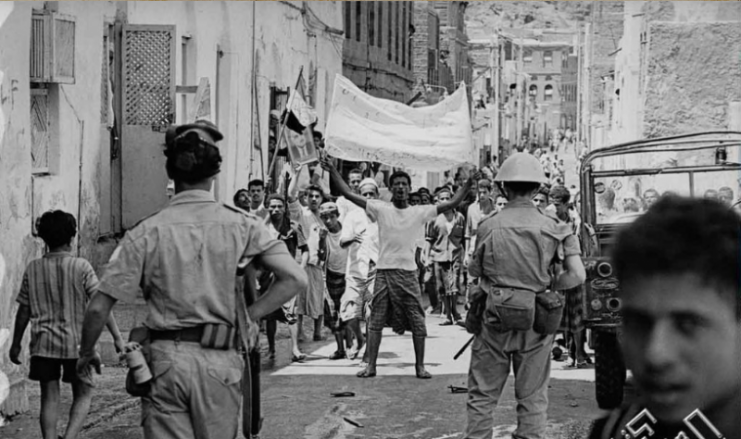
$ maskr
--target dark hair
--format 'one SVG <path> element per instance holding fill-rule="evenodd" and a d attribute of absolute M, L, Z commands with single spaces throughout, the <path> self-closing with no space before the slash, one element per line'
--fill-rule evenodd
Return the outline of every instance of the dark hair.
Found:
<path fill-rule="evenodd" d="M 309 192 L 315 191 L 320 193 L 322 197 L 323 201 L 327 201 L 327 197 L 321 187 L 317 185 L 309 185 L 305 190 L 305 191 L 308 197 Z"/>
<path fill-rule="evenodd" d="M 565 204 L 569 202 L 571 198 L 571 194 L 567 188 L 563 186 L 555 186 L 551 188 L 549 194 L 549 198 L 555 199 Z"/>
<path fill-rule="evenodd" d="M 739 237 L 741 220 L 736 213 L 718 201 L 705 199 L 695 199 L 677 196 L 661 198 L 648 211 L 619 233 L 612 256 L 619 282 L 648 276 L 694 274 L 709 286 L 716 287 L 735 302 L 736 314 L 741 320 L 741 297 L 738 289 L 741 284 L 741 247 Z"/>
<path fill-rule="evenodd" d="M 348 176 L 354 174 L 359 175 L 362 177 L 364 174 L 363 170 L 359 168 L 354 168 L 348 172 Z"/>
<path fill-rule="evenodd" d="M 389 178 L 389 185 L 392 186 L 394 182 L 395 179 L 400 178 L 405 178 L 410 186 L 411 186 L 411 178 L 408 173 L 407 173 L 403 171 L 394 171 Z"/>
<path fill-rule="evenodd" d="M 248 189 L 250 189 L 255 186 L 260 187 L 264 189 L 265 187 L 265 185 L 263 181 L 259 179 L 252 179 L 248 184 Z"/>
<path fill-rule="evenodd" d="M 74 216 L 61 210 L 55 210 L 44 213 L 37 222 L 37 233 L 44 241 L 49 248 L 56 248 L 71 243 L 72 238 L 76 236 L 77 230 L 76 220 Z"/>
<path fill-rule="evenodd" d="M 284 197 L 282 195 L 278 194 L 272 194 L 267 197 L 267 199 L 266 203 L 269 207 L 271 201 L 276 200 L 281 201 L 283 204 L 285 208 L 286 206 L 286 201 Z"/>
<path fill-rule="evenodd" d="M 511 196 L 519 196 L 526 195 L 538 190 L 540 187 L 540 183 L 532 182 L 504 182 L 505 187 Z"/>
<path fill-rule="evenodd" d="M 421 199 L 421 194 L 418 192 L 410 192 L 409 194 L 409 198 L 414 197 L 420 197 Z"/>
<path fill-rule="evenodd" d="M 439 196 L 441 193 L 446 192 L 450 194 L 452 196 L 453 193 L 450 187 L 448 186 L 443 186 L 441 187 L 436 189 L 435 194 L 437 196 Z"/>
<path fill-rule="evenodd" d="M 428 195 L 430 195 L 430 192 L 428 188 L 425 187 L 421 187 L 416 191 L 420 194 L 424 193 Z"/>
<path fill-rule="evenodd" d="M 489 189 L 490 192 L 492 189 L 492 185 L 491 181 L 487 178 L 483 178 L 478 181 L 478 187 L 483 187 Z"/>
<path fill-rule="evenodd" d="M 539 194 L 543 195 L 547 198 L 546 199 L 550 197 L 550 191 L 548 186 L 544 184 L 542 184 L 539 188 L 536 194 L 536 195 Z"/>
<path fill-rule="evenodd" d="M 248 195 L 248 191 L 245 189 L 239 189 L 235 194 L 233 198 L 233 203 L 236 205 L 240 194 L 243 193 L 247 193 Z"/>

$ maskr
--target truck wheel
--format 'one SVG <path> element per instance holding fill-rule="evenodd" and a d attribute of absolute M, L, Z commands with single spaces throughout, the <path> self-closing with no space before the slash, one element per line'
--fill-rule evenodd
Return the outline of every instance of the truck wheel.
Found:
<path fill-rule="evenodd" d="M 626 369 L 616 334 L 604 331 L 593 330 L 595 349 L 595 368 L 596 390 L 596 398 L 599 408 L 605 410 L 613 409 L 619 407 L 623 401 L 623 395 L 626 378 Z"/>

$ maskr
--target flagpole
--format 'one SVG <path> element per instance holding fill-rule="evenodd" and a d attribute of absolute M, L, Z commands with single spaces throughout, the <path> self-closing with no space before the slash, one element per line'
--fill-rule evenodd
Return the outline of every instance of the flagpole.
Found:
<path fill-rule="evenodd" d="M 282 138 L 283 138 L 288 118 L 288 112 L 292 107 L 293 99 L 299 84 L 302 78 L 303 66 L 301 66 L 299 74 L 294 88 L 292 91 L 286 106 L 286 116 L 282 122 L 280 128 L 276 143 L 275 152 L 272 158 L 268 173 L 268 177 L 271 183 L 271 191 L 272 193 L 273 179 L 273 173 L 277 157 L 280 147 Z"/>

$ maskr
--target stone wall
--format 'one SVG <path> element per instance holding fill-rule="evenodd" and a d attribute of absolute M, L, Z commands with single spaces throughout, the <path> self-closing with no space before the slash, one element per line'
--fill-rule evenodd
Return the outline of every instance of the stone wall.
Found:
<path fill-rule="evenodd" d="M 683 23 L 655 22 L 650 24 L 649 53 L 645 99 L 645 110 L 643 135 L 647 137 L 660 137 L 703 130 L 726 129 L 728 122 L 728 102 L 741 100 L 741 27 L 738 22 Z"/>

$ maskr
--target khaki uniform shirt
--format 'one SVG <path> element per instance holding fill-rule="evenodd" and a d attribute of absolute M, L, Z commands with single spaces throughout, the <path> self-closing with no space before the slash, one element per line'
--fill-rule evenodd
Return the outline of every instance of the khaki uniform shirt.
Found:
<path fill-rule="evenodd" d="M 289 254 L 284 243 L 271 238 L 263 221 L 248 213 L 216 202 L 209 192 L 199 190 L 183 191 L 174 196 L 166 208 L 144 220 L 128 231 L 111 257 L 101 280 L 100 291 L 117 300 L 134 301 L 141 289 L 148 306 L 148 315 L 144 325 L 153 330 L 175 330 L 210 323 L 236 326 L 236 302 L 235 283 L 238 263 L 242 260 L 249 261 L 259 255 Z"/>
<path fill-rule="evenodd" d="M 538 293 L 545 290 L 551 282 L 548 269 L 561 246 L 564 257 L 581 254 L 578 241 L 572 233 L 571 226 L 547 216 L 529 201 L 511 202 L 500 212 L 486 219 L 480 224 L 477 233 L 477 244 L 472 261 L 469 265 L 469 275 L 476 277 L 485 276 L 494 286 L 528 290 Z"/>

